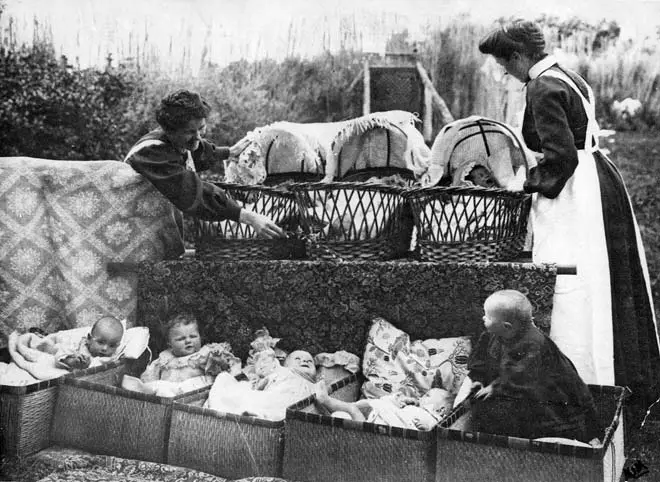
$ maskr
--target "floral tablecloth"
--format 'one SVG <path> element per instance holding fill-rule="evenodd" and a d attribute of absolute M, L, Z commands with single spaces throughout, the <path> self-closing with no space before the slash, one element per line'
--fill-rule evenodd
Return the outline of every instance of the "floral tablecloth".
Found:
<path fill-rule="evenodd" d="M 62 161 L 15 157 L 0 159 L 0 347 L 5 346 L 8 334 L 15 329 L 38 327 L 48 332 L 89 325 L 104 313 L 131 320 L 134 316 L 136 297 L 136 277 L 134 272 L 107 273 L 107 262 L 134 262 L 176 258 L 184 252 L 183 243 L 171 206 L 168 201 L 128 165 L 115 161 Z"/>

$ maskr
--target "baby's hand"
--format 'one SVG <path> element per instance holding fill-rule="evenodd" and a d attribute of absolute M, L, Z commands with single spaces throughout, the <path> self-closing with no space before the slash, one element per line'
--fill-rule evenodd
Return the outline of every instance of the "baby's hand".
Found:
<path fill-rule="evenodd" d="M 427 431 L 431 429 L 431 426 L 425 421 L 423 421 L 418 418 L 413 418 L 413 423 L 417 429 L 423 431 Z"/>
<path fill-rule="evenodd" d="M 60 359 L 60 363 L 61 363 L 71 370 L 79 369 L 83 369 L 89 367 L 91 361 L 89 357 L 82 353 L 74 353 Z"/>
<path fill-rule="evenodd" d="M 483 387 L 483 385 L 481 382 L 477 381 L 473 381 L 471 385 L 470 391 L 470 395 L 473 395 L 480 391 Z"/>
<path fill-rule="evenodd" d="M 321 379 L 315 383 L 314 388 L 314 393 L 318 402 L 322 404 L 326 402 L 329 398 L 327 385 L 324 379 Z"/>
<path fill-rule="evenodd" d="M 405 396 L 399 396 L 401 397 L 397 397 L 398 406 L 401 408 L 406 407 L 404 406 L 410 405 L 419 406 L 419 400 L 413 397 Z"/>
<path fill-rule="evenodd" d="M 493 384 L 491 384 L 485 387 L 484 387 L 477 391 L 475 395 L 475 399 L 480 400 L 484 400 L 488 399 L 492 394 L 493 392 Z"/>

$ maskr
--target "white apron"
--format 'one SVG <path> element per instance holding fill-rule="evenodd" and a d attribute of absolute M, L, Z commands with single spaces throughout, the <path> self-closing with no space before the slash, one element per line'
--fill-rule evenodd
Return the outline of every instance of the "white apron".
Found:
<path fill-rule="evenodd" d="M 552 310 L 550 337 L 571 360 L 586 383 L 605 385 L 614 385 L 614 357 L 609 265 L 603 217 L 600 186 L 593 153 L 593 141 L 598 130 L 594 102 L 586 99 L 572 80 L 562 72 L 547 70 L 540 75 L 552 76 L 563 80 L 581 97 L 588 119 L 584 150 L 578 150 L 578 166 L 558 196 L 553 199 L 534 193 L 530 220 L 533 232 L 533 262 L 538 263 L 552 263 L 577 266 L 577 275 L 561 275 L 557 277 Z M 593 93 L 587 85 L 589 98 L 593 100 Z"/>

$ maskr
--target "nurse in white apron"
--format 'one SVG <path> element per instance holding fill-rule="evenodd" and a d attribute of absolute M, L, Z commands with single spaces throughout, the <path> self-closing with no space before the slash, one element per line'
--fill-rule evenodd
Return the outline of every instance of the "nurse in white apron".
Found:
<path fill-rule="evenodd" d="M 545 53 L 545 41 L 541 28 L 531 21 L 514 21 L 492 32 L 479 43 L 480 52 L 491 55 L 508 73 L 526 84 L 526 104 L 521 132 L 528 148 L 538 153 L 538 164 L 530 169 L 524 190 L 533 194 L 531 221 L 533 236 L 533 262 L 573 265 L 577 267 L 577 276 L 558 276 L 554 295 L 550 336 L 564 353 L 572 360 L 583 379 L 591 384 L 628 386 L 633 392 L 632 403 L 638 407 L 638 415 L 657 398 L 660 364 L 660 351 L 645 255 L 630 200 L 620 175 L 611 161 L 598 150 L 596 136 L 595 101 L 590 87 L 579 75 L 558 65 L 556 59 Z"/>

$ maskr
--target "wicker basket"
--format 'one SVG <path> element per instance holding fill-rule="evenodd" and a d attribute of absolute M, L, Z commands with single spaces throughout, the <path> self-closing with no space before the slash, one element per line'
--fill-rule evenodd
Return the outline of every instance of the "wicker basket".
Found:
<path fill-rule="evenodd" d="M 435 187 L 409 189 L 403 195 L 410 204 L 417 232 L 416 239 L 420 260 L 436 262 L 461 261 L 484 262 L 503 261 L 515 259 L 522 251 L 527 233 L 528 218 L 531 205 L 531 196 L 525 193 L 479 187 Z"/>
<path fill-rule="evenodd" d="M 186 467 L 233 479 L 255 476 L 266 476 L 275 477 L 281 475 L 284 444 L 284 420 L 274 421 L 225 413 L 201 407 L 208 396 L 209 389 L 185 397 L 174 402 L 170 435 L 168 462 L 173 465 Z M 355 397 L 359 387 L 354 375 L 331 384 L 330 389 L 336 396 L 347 397 Z"/>
<path fill-rule="evenodd" d="M 233 221 L 206 221 L 195 218 L 194 223 L 194 235 L 196 247 L 196 255 L 201 258 L 223 258 L 235 260 L 267 260 L 300 259 L 305 257 L 305 243 L 295 236 L 279 239 L 257 239 L 253 227 Z M 269 216 L 272 220 L 286 231 L 294 233 L 299 225 L 299 217 L 294 194 L 285 189 L 276 186 L 256 185 L 252 186 L 218 182 L 213 183 L 222 189 L 241 206 L 249 205 L 253 211 Z"/>
<path fill-rule="evenodd" d="M 303 230 L 311 241 L 307 245 L 307 256 L 312 259 L 369 260 L 389 260 L 403 257 L 407 252 L 409 243 L 401 221 L 404 207 L 403 189 L 385 184 L 345 182 L 300 183 L 290 187 L 295 192 L 301 218 Z"/>
<path fill-rule="evenodd" d="M 384 481 L 398 482 L 405 480 L 430 482 L 434 480 L 436 441 L 435 429 L 430 431 L 420 431 L 364 422 L 359 422 L 317 414 L 314 410 L 314 398 L 310 397 L 287 409 L 283 477 L 288 480 L 300 480 L 320 482 L 340 480 L 344 482 Z"/>
<path fill-rule="evenodd" d="M 51 432 L 52 442 L 65 446 L 71 446 L 95 453 L 154 462 L 167 462 L 167 449 L 173 401 L 185 395 L 172 398 L 161 397 L 130 391 L 120 387 L 123 376 L 129 372 L 127 364 L 118 364 L 109 370 L 77 377 L 67 377 L 59 388 Z"/>
<path fill-rule="evenodd" d="M 539 481 L 550 481 L 599 482 L 620 480 L 625 460 L 623 438 L 624 429 L 622 412 L 627 390 L 621 387 L 589 385 L 594 398 L 602 431 L 602 445 L 595 447 L 579 447 L 566 444 L 542 442 L 519 438 L 465 431 L 470 407 L 465 403 L 456 408 L 438 427 L 436 481 L 466 481 L 501 480 L 514 482 Z"/>
<path fill-rule="evenodd" d="M 90 375 L 114 369 L 120 362 L 75 371 L 62 377 L 21 386 L 14 386 L 4 385 L 0 386 L 0 452 L 3 457 L 14 457 L 21 458 L 51 446 L 50 431 L 59 385 L 63 383 L 65 377 L 72 377 Z"/>

